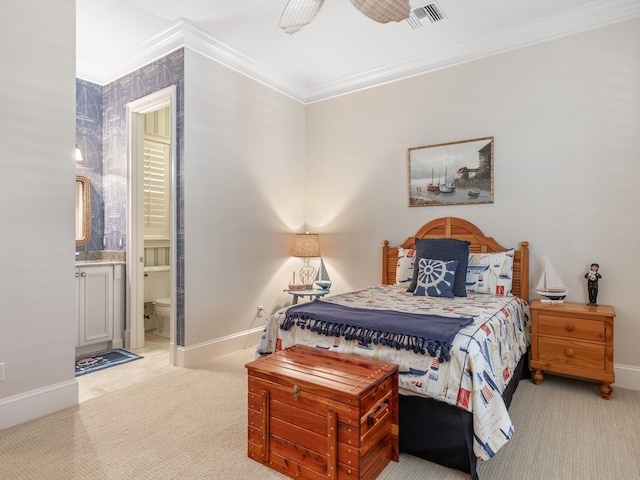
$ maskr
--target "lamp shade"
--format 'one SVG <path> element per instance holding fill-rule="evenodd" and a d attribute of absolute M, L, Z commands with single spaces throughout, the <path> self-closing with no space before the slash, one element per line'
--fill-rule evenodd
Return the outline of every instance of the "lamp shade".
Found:
<path fill-rule="evenodd" d="M 294 240 L 293 246 L 291 254 L 296 257 L 320 257 L 319 234 L 296 234 Z"/>

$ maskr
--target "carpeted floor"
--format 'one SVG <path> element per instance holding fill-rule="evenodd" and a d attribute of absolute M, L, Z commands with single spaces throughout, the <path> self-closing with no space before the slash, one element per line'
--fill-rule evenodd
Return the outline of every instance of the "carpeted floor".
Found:
<path fill-rule="evenodd" d="M 246 396 L 246 372 L 243 364 L 253 359 L 253 350 L 244 350 L 197 369 L 179 369 L 86 401 L 75 407 L 0 432 L 0 478 L 15 480 L 122 480 L 227 479 L 260 480 L 281 479 L 285 477 L 247 458 Z M 515 395 L 511 410 L 516 430 L 514 438 L 490 461 L 481 463 L 478 469 L 481 480 L 563 480 L 614 479 L 623 480 L 640 478 L 640 393 L 617 388 L 609 402 L 599 398 L 596 384 L 549 375 L 539 388 L 524 380 Z M 378 478 L 384 480 L 467 480 L 469 475 L 402 454 L 399 463 L 391 463 Z"/>

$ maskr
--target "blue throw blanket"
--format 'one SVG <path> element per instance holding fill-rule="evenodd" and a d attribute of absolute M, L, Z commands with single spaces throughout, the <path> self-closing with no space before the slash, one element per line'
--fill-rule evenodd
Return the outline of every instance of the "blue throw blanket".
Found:
<path fill-rule="evenodd" d="M 373 343 L 403 349 L 412 350 L 417 353 L 428 354 L 441 362 L 449 361 L 453 339 L 460 329 L 472 323 L 473 319 L 469 317 L 448 317 L 437 315 L 409 313 L 385 310 L 367 309 L 344 306 L 318 300 L 294 306 L 287 309 L 285 319 L 281 326 L 282 330 L 289 330 L 295 325 L 328 336 L 343 337 L 347 340 L 356 340 L 366 345 Z"/>

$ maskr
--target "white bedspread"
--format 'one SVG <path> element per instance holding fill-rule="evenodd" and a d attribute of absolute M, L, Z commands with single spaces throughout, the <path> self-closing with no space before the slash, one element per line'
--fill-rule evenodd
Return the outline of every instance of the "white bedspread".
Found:
<path fill-rule="evenodd" d="M 453 316 L 474 317 L 474 322 L 460 331 L 453 342 L 451 361 L 440 363 L 435 358 L 410 351 L 375 345 L 364 346 L 356 341 L 324 336 L 295 326 L 287 332 L 279 328 L 285 317 L 286 307 L 275 313 L 269 320 L 259 350 L 264 351 L 280 350 L 296 344 L 304 344 L 348 354 L 355 354 L 395 363 L 400 367 L 399 387 L 406 391 L 445 402 L 474 413 L 474 452 L 479 459 L 489 459 L 512 437 L 514 429 L 501 395 L 510 380 L 521 357 L 526 354 L 529 338 L 529 308 L 527 303 L 516 297 L 496 297 L 488 295 L 476 295 L 463 298 L 435 298 L 407 293 L 404 287 L 380 285 L 338 295 L 323 297 L 324 301 L 356 307 Z"/>

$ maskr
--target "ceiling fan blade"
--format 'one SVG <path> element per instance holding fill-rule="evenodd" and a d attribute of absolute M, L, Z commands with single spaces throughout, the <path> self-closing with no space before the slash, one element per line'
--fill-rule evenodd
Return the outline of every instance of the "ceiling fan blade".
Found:
<path fill-rule="evenodd" d="M 309 23 L 313 20 L 323 4 L 324 0 L 289 0 L 280 18 L 280 26 L 286 33 L 293 34 Z"/>
<path fill-rule="evenodd" d="M 407 19 L 410 14 L 410 9 L 409 0 L 350 0 L 353 5 L 370 18 L 380 23 L 386 23 L 390 21 L 399 21 Z"/>

